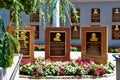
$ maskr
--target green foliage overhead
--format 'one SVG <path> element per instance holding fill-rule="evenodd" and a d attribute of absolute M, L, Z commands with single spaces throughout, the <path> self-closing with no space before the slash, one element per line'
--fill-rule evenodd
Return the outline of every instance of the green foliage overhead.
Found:
<path fill-rule="evenodd" d="M 17 19 L 15 19 L 16 21 L 16 26 L 18 26 L 20 21 L 20 14 L 21 12 L 25 12 L 26 14 L 30 14 L 36 12 L 36 11 L 40 13 L 39 16 L 41 20 L 39 21 L 42 22 L 42 20 L 45 25 L 46 18 L 47 20 L 48 18 L 50 22 L 50 18 L 53 16 L 53 12 L 56 6 L 55 7 L 56 3 L 56 2 L 53 1 L 55 0 L 0 0 L 0 8 L 5 8 L 11 10 L 9 9 L 13 9 L 13 13 L 15 14 L 12 14 L 16 17 L 13 17 Z M 74 13 L 77 20 L 78 20 L 77 12 L 74 6 L 70 1 L 71 0 L 60 0 L 60 18 L 61 22 L 65 24 L 67 20 L 68 17 L 69 20 L 71 24 L 70 17 L 70 16 L 69 12 L 71 8 L 73 9 L 73 13 Z"/>

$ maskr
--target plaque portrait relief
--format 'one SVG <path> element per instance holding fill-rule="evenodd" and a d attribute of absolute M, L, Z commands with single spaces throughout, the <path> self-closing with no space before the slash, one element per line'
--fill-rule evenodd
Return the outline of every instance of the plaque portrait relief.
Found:
<path fill-rule="evenodd" d="M 91 11 L 91 21 L 92 23 L 96 22 L 100 22 L 100 8 L 92 8 Z"/>
<path fill-rule="evenodd" d="M 101 32 L 86 32 L 86 54 L 89 55 L 96 56 L 100 56 L 101 54 Z"/>
<path fill-rule="evenodd" d="M 112 39 L 115 40 L 120 40 L 120 25 L 113 25 L 112 28 Z"/>
<path fill-rule="evenodd" d="M 71 22 L 74 23 L 80 23 L 80 9 L 78 8 L 76 8 L 77 12 L 77 16 L 79 17 L 77 21 L 76 19 L 72 9 L 71 10 Z"/>
<path fill-rule="evenodd" d="M 39 22 L 39 13 L 37 11 L 36 13 L 32 13 L 30 16 L 30 22 Z"/>
<path fill-rule="evenodd" d="M 61 57 L 59 56 L 64 57 L 66 55 L 65 52 L 65 32 L 50 32 L 50 56 L 54 56 L 52 57 L 57 56 L 58 56 Z"/>
<path fill-rule="evenodd" d="M 54 37 L 53 41 L 61 41 L 60 36 L 62 35 L 60 33 L 56 33 L 55 38 Z"/>
<path fill-rule="evenodd" d="M 80 39 L 80 26 L 78 25 L 75 25 L 71 26 L 71 39 L 76 39 L 76 40 Z"/>
<path fill-rule="evenodd" d="M 113 8 L 112 11 L 112 22 L 120 22 L 120 8 Z"/>

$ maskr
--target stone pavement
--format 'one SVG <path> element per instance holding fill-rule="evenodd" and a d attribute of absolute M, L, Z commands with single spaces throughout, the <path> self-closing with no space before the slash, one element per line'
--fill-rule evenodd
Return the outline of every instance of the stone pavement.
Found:
<path fill-rule="evenodd" d="M 106 77 L 97 78 L 93 79 L 94 78 L 89 78 L 75 79 L 53 79 L 56 80 L 116 80 L 116 68 L 114 74 L 111 75 Z M 71 52 L 70 55 L 71 55 L 70 58 L 72 59 L 76 59 L 80 57 L 81 57 L 81 52 Z M 35 58 L 40 57 L 44 57 L 45 55 L 44 51 L 35 51 L 34 55 L 35 54 L 34 56 Z M 116 64 L 116 62 L 113 56 L 111 55 L 115 53 L 108 53 L 108 61 L 112 62 L 115 66 Z M 21 78 L 17 79 L 20 80 L 54 80 L 52 79 L 35 79 Z"/>

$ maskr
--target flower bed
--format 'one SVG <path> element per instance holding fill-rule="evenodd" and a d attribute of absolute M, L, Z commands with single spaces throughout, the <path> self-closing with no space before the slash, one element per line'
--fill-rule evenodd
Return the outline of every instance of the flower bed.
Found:
<path fill-rule="evenodd" d="M 45 51 L 45 45 L 43 45 L 35 44 L 35 51 Z"/>
<path fill-rule="evenodd" d="M 108 52 L 111 53 L 120 53 L 120 46 L 116 47 L 114 46 L 112 46 L 108 48 Z M 45 45 L 43 45 L 35 44 L 35 51 L 45 51 Z M 81 46 L 79 46 L 71 45 L 70 47 L 70 51 L 81 51 Z"/>
<path fill-rule="evenodd" d="M 116 47 L 118 46 L 114 47 L 116 46 L 112 46 L 108 48 L 108 52 L 111 53 L 120 53 L 120 46 Z"/>
<path fill-rule="evenodd" d="M 37 77 L 53 76 L 79 76 L 79 77 L 87 75 L 96 76 L 101 76 L 105 74 L 109 74 L 113 73 L 114 69 L 114 65 L 112 63 L 108 62 L 108 63 L 104 65 L 100 64 L 100 65 L 96 63 L 92 60 L 83 60 L 79 59 L 68 61 L 63 62 L 59 61 L 54 61 L 46 60 L 43 58 L 38 58 L 34 60 L 34 63 L 29 63 L 25 61 L 22 61 L 20 65 L 20 74 L 23 75 L 27 75 Z"/>
<path fill-rule="evenodd" d="M 70 47 L 70 51 L 81 51 L 81 46 L 79 46 L 71 45 Z"/>

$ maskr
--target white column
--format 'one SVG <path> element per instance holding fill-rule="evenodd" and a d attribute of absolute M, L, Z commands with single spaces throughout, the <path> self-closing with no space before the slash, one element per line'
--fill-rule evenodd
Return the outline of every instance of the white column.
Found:
<path fill-rule="evenodd" d="M 56 8 L 54 9 L 53 16 L 53 27 L 60 27 L 59 14 L 60 10 L 59 12 L 59 7 L 60 3 L 59 5 L 59 0 L 54 0 L 54 1 L 56 4 Z"/>

